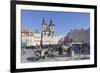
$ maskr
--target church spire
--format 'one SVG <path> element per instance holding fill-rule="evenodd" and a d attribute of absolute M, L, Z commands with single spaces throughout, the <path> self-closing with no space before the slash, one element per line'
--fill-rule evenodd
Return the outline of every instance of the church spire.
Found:
<path fill-rule="evenodd" d="M 42 24 L 42 25 L 46 25 L 45 19 L 43 17 Z"/>
<path fill-rule="evenodd" d="M 51 18 L 49 26 L 54 26 L 53 20 Z"/>

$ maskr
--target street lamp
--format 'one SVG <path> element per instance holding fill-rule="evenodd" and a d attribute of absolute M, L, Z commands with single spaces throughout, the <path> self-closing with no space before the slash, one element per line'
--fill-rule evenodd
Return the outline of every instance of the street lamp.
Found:
<path fill-rule="evenodd" d="M 43 36 L 41 31 L 41 38 L 40 45 L 43 50 Z"/>

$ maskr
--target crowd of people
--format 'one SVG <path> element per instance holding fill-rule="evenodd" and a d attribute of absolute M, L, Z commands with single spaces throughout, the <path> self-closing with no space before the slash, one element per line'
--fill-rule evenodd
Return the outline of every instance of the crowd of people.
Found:
<path fill-rule="evenodd" d="M 43 45 L 43 46 L 35 44 L 37 45 L 32 48 L 34 52 L 33 55 L 35 59 L 36 57 L 36 60 L 43 59 L 45 59 L 47 57 L 53 57 L 51 58 L 55 57 L 64 56 L 69 57 L 74 56 L 74 50 L 76 47 L 71 45 L 70 47 L 70 44 L 59 44 L 55 45 L 55 44 L 50 45 L 52 44 L 47 45 Z M 83 49 L 87 46 L 79 45 L 77 46 L 79 50 L 79 54 L 80 54 L 85 50 Z"/>
<path fill-rule="evenodd" d="M 34 48 L 35 53 L 33 54 L 39 59 L 42 58 L 40 59 L 45 59 L 47 57 L 52 57 L 65 56 L 71 56 L 71 47 L 68 45 L 60 44 L 54 45 L 55 44 L 51 45 L 43 45 L 43 47 L 39 46 L 41 45 L 36 45 Z"/>

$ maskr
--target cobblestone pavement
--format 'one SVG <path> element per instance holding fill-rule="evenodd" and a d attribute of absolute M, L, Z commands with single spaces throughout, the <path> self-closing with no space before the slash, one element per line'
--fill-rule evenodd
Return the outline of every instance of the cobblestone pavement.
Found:
<path fill-rule="evenodd" d="M 75 56 L 73 57 L 62 56 L 64 57 L 61 56 L 57 57 L 47 57 L 44 59 L 40 58 L 39 60 L 35 61 L 33 59 L 33 52 L 35 52 L 31 49 L 26 49 L 28 50 L 23 50 L 26 52 L 22 55 L 21 59 L 23 63 L 37 62 L 51 61 L 64 61 L 77 60 L 82 60 L 89 59 L 91 57 L 88 55 L 81 55 L 75 54 Z M 29 58 L 29 59 L 28 60 L 28 58 Z"/>

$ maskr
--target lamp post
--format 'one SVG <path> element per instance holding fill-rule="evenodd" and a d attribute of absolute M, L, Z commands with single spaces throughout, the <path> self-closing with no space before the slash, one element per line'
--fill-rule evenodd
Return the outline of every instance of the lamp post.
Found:
<path fill-rule="evenodd" d="M 43 36 L 41 31 L 41 39 L 40 43 L 42 50 L 43 48 Z"/>

